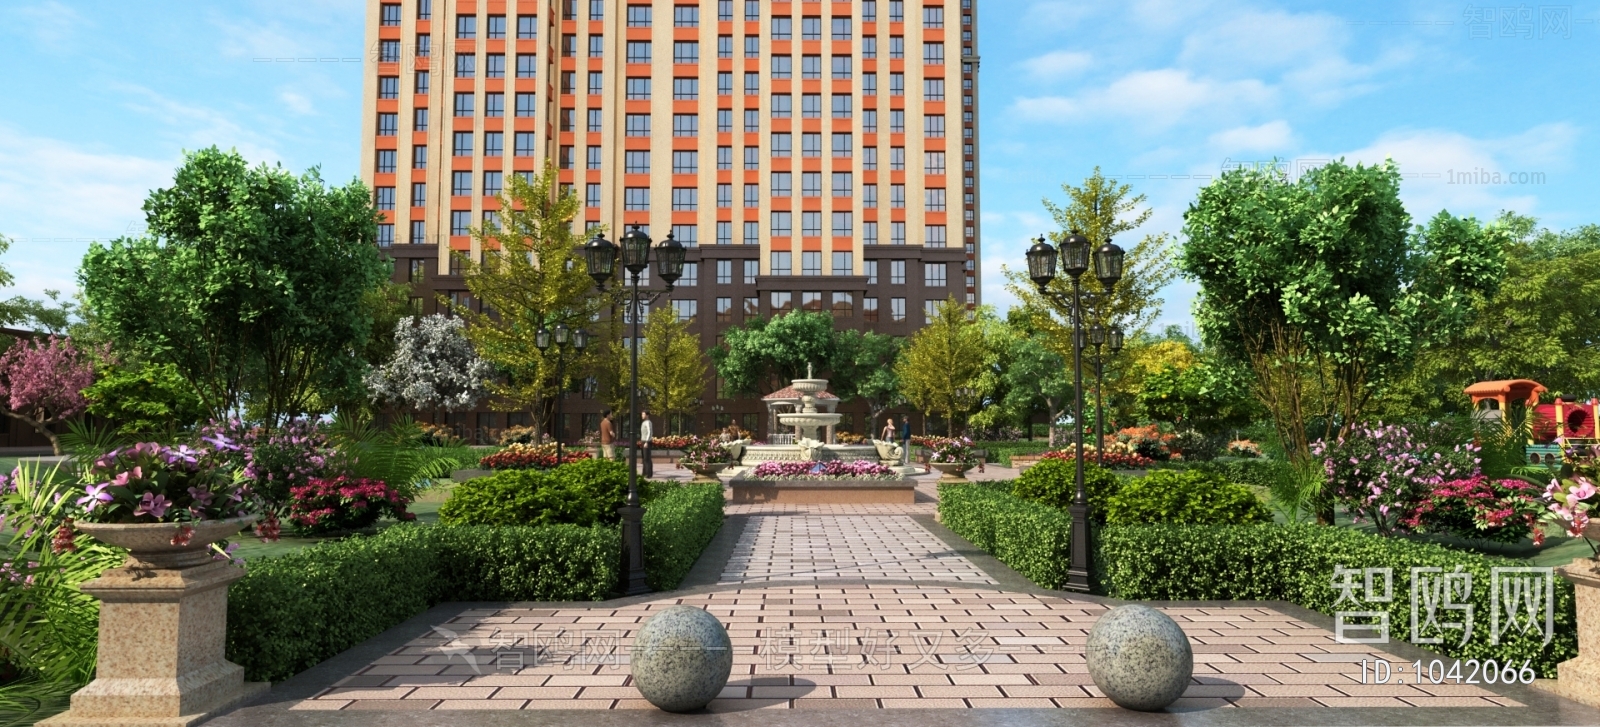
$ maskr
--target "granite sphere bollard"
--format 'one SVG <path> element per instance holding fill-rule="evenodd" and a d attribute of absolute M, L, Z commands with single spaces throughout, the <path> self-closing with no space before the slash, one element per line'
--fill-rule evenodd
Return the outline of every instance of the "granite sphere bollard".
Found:
<path fill-rule="evenodd" d="M 1125 709 L 1144 711 L 1161 711 L 1181 696 L 1190 682 L 1193 671 L 1193 654 L 1185 632 L 1171 618 L 1155 609 L 1139 605 L 1125 605 L 1108 610 L 1093 626 L 1088 637 L 1085 656 L 1088 670 L 1096 686 L 1114 702 Z"/>
<path fill-rule="evenodd" d="M 701 608 L 680 605 L 668 608 L 650 617 L 637 633 L 630 659 L 630 666 L 635 685 L 648 702 L 667 712 L 688 712 L 703 708 L 718 696 L 729 680 L 732 667 L 731 641 L 725 628 L 718 619 Z"/>

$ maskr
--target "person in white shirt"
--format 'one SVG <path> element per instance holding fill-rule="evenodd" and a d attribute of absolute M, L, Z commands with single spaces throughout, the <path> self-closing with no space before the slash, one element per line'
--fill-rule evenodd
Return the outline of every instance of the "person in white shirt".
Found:
<path fill-rule="evenodd" d="M 653 427 L 647 411 L 641 411 L 641 422 L 639 432 L 640 455 L 642 459 L 641 471 L 643 477 L 648 478 L 653 476 L 653 468 L 651 442 L 653 438 Z"/>

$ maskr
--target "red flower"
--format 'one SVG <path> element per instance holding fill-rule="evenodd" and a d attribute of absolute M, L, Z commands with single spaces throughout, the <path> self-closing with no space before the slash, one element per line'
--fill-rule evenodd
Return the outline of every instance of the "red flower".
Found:
<path fill-rule="evenodd" d="M 75 538 L 75 532 L 72 518 L 66 518 L 53 536 L 51 544 L 52 552 L 58 554 L 76 551 Z"/>

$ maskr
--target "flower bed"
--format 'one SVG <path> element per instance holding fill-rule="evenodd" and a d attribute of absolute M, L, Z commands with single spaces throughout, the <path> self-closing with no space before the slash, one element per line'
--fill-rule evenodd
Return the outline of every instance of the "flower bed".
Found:
<path fill-rule="evenodd" d="M 691 436 L 685 444 L 681 447 L 683 454 L 678 463 L 684 466 L 706 466 L 732 463 L 731 452 L 714 438 Z"/>
<path fill-rule="evenodd" d="M 402 521 L 415 520 L 415 515 L 406 510 L 409 501 L 384 482 L 341 475 L 335 478 L 318 478 L 305 485 L 292 488 L 288 520 L 296 531 L 306 534 L 321 534 L 370 527 L 386 514 Z"/>
<path fill-rule="evenodd" d="M 1085 446 L 1085 452 L 1086 462 L 1091 462 L 1110 469 L 1144 469 L 1153 465 L 1154 461 L 1149 458 L 1136 453 L 1113 451 L 1105 452 L 1102 460 L 1100 454 L 1094 451 L 1092 447 Z M 1076 458 L 1075 448 L 1065 448 L 1044 453 L 1041 458 L 1073 462 Z"/>
<path fill-rule="evenodd" d="M 482 468 L 493 470 L 541 469 L 551 469 L 557 466 L 591 458 L 591 454 L 586 450 L 575 450 L 569 447 L 563 449 L 559 462 L 556 456 L 556 445 L 551 443 L 541 445 L 513 444 L 505 449 L 482 458 L 479 463 Z"/>
<path fill-rule="evenodd" d="M 933 463 L 944 463 L 965 465 L 970 467 L 976 464 L 977 457 L 971 440 L 965 437 L 957 438 L 928 438 L 922 445 L 931 450 L 928 462 Z"/>
<path fill-rule="evenodd" d="M 665 436 L 653 437 L 650 442 L 651 448 L 655 450 L 680 450 L 685 448 L 689 444 L 699 438 L 692 435 L 667 435 Z"/>
<path fill-rule="evenodd" d="M 875 463 L 860 460 L 847 462 L 833 460 L 824 462 L 765 462 L 757 465 L 754 471 L 743 478 L 752 480 L 898 480 L 902 477 L 892 469 Z"/>

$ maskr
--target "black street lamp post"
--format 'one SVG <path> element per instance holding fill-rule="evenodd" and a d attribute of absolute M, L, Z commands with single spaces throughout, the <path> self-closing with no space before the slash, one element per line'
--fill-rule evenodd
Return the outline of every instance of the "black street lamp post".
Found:
<path fill-rule="evenodd" d="M 629 291 L 628 316 L 631 320 L 631 360 L 629 398 L 630 423 L 636 433 L 639 419 L 638 386 L 638 348 L 641 302 L 647 304 L 672 291 L 683 270 L 686 250 L 670 233 L 658 246 L 657 273 L 666 285 L 665 290 L 642 295 L 640 289 L 641 275 L 650 265 L 651 238 L 634 225 L 621 239 L 620 254 L 617 246 L 598 234 L 582 248 L 590 274 L 601 289 L 614 270 L 618 257 L 629 274 Z M 640 504 L 637 479 L 638 460 L 640 445 L 636 434 L 629 451 L 628 491 L 625 505 L 619 509 L 623 525 L 624 577 L 623 594 L 630 596 L 649 592 L 643 561 L 642 520 L 644 509 Z"/>
<path fill-rule="evenodd" d="M 1068 308 L 1073 333 L 1075 478 L 1075 497 L 1068 509 L 1072 521 L 1071 551 L 1066 590 L 1088 592 L 1092 584 L 1089 523 L 1089 508 L 1084 479 L 1082 366 L 1084 349 L 1087 345 L 1080 277 L 1091 268 L 1091 242 L 1074 229 L 1059 248 L 1061 268 L 1072 278 L 1072 294 L 1070 300 L 1048 290 L 1049 284 L 1055 279 L 1058 251 L 1042 236 L 1026 253 L 1030 276 L 1042 296 Z M 1094 274 L 1103 285 L 1102 299 L 1108 296 L 1121 277 L 1124 252 L 1108 241 L 1092 253 Z"/>
<path fill-rule="evenodd" d="M 584 330 L 570 331 L 565 324 L 558 323 L 552 331 L 548 330 L 541 326 L 535 333 L 535 345 L 542 352 L 549 348 L 553 338 L 557 353 L 557 390 L 554 416 L 555 420 L 554 424 L 556 451 L 556 463 L 560 464 L 563 451 L 562 437 L 564 432 L 562 417 L 562 404 L 566 392 L 564 386 L 564 366 L 568 346 L 579 356 L 586 348 L 589 334 Z"/>

